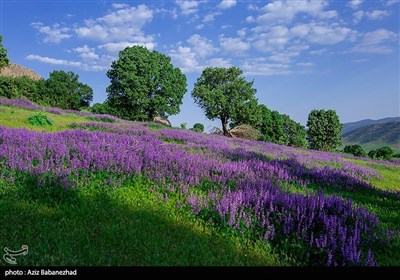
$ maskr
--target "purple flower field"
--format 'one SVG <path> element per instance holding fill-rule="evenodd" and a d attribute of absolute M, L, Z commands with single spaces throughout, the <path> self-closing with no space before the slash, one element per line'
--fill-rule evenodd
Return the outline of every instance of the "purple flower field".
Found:
<path fill-rule="evenodd" d="M 17 183 L 21 174 L 36 178 L 38 186 L 61 185 L 66 189 L 82 187 L 89 183 L 94 173 L 102 172 L 108 176 L 99 185 L 119 187 L 124 180 L 134 175 L 142 175 L 157 184 L 157 189 L 163 193 L 165 198 L 174 195 L 195 214 L 206 220 L 232 229 L 253 239 L 279 244 L 284 241 L 301 246 L 311 263 L 323 265 L 375 265 L 374 248 L 386 244 L 399 234 L 382 227 L 376 215 L 346 199 L 333 195 L 324 195 L 323 191 L 326 187 L 351 192 L 369 192 L 382 197 L 400 198 L 400 192 L 390 192 L 379 190 L 370 183 L 370 179 L 379 177 L 377 171 L 346 161 L 344 155 L 288 147 L 269 143 L 228 138 L 217 135 L 210 135 L 184 130 L 163 129 L 156 131 L 148 129 L 145 123 L 127 122 L 120 124 L 91 123 L 79 124 L 75 129 L 54 133 L 35 132 L 29 130 L 0 127 L 0 161 L 1 179 L 12 184 Z M 302 191 L 290 191 L 292 185 Z"/>

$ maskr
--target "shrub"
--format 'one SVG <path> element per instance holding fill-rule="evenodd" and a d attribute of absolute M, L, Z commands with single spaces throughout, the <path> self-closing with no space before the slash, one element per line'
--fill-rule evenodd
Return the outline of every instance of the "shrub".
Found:
<path fill-rule="evenodd" d="M 393 154 L 393 150 L 388 146 L 384 146 L 376 150 L 376 158 L 380 159 L 384 159 L 387 160 L 391 159 L 391 158 Z"/>
<path fill-rule="evenodd" d="M 40 126 L 52 125 L 53 123 L 53 121 L 45 115 L 43 113 L 39 113 L 28 117 L 28 121 L 31 125 Z"/>
<path fill-rule="evenodd" d="M 192 126 L 194 127 L 190 130 L 197 132 L 204 132 L 204 125 L 200 123 L 196 123 Z"/>
<path fill-rule="evenodd" d="M 366 157 L 367 154 L 366 153 L 360 145 L 347 145 L 349 146 L 345 146 L 344 151 L 346 153 L 352 154 L 352 155 L 360 157 Z"/>

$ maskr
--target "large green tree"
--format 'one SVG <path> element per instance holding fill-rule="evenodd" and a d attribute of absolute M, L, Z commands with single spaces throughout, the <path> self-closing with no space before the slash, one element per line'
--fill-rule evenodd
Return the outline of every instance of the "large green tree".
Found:
<path fill-rule="evenodd" d="M 111 64 L 111 69 L 106 73 L 110 80 L 110 84 L 107 88 L 109 105 L 116 113 L 119 117 L 132 120 L 152 121 L 154 117 L 159 116 L 165 117 L 169 115 L 174 115 L 179 113 L 183 97 L 187 89 L 186 76 L 182 73 L 180 69 L 173 66 L 169 57 L 156 51 L 150 51 L 144 47 L 140 46 L 134 46 L 126 48 L 119 53 L 119 58 Z"/>
<path fill-rule="evenodd" d="M 67 72 L 60 70 L 62 71 L 55 71 L 51 72 L 49 78 L 41 83 L 40 90 L 39 90 L 42 94 L 43 103 L 53 106 L 59 107 L 63 109 L 71 109 L 78 110 L 84 107 L 88 107 L 93 98 L 93 91 L 91 87 L 83 83 L 79 82 L 79 76 L 72 72 Z"/>
<path fill-rule="evenodd" d="M 334 110 L 312 110 L 308 116 L 307 127 L 308 125 L 307 136 L 308 144 L 311 149 L 327 151 L 332 151 L 338 148 L 342 143 L 342 139 L 341 135 L 342 129 L 342 124 L 341 124 L 338 116 Z"/>
<path fill-rule="evenodd" d="M 255 96 L 256 91 L 253 87 L 253 81 L 247 82 L 244 77 L 240 77 L 243 73 L 241 69 L 235 67 L 225 68 L 217 68 L 207 67 L 202 73 L 195 84 L 192 92 L 192 96 L 197 104 L 204 110 L 207 117 L 211 120 L 219 119 L 221 121 L 223 134 L 228 136 L 228 125 L 230 121 L 235 120 L 242 110 L 250 110 L 253 108 L 246 106 L 249 103 L 257 104 Z"/>
<path fill-rule="evenodd" d="M 9 60 L 7 56 L 7 51 L 2 44 L 2 37 L 0 34 L 0 70 L 4 67 L 8 65 L 9 64 Z"/>
<path fill-rule="evenodd" d="M 299 123 L 298 123 L 293 120 L 287 115 L 283 114 L 284 115 L 281 115 L 283 122 L 283 129 L 285 137 L 284 138 L 284 144 L 288 146 L 302 147 L 306 147 L 307 146 L 306 135 L 307 133 L 305 127 Z"/>

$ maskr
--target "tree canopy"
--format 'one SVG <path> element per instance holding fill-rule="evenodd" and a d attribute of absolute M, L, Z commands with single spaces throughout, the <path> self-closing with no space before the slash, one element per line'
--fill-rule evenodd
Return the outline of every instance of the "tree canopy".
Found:
<path fill-rule="evenodd" d="M 173 66 L 169 57 L 156 51 L 150 51 L 141 46 L 134 46 L 126 48 L 120 52 L 118 60 L 112 62 L 111 69 L 106 73 L 110 80 L 110 84 L 107 88 L 109 105 L 119 117 L 131 120 L 152 121 L 154 117 L 159 116 L 165 117 L 179 113 L 183 97 L 187 89 L 186 76 L 182 73 L 180 69 Z"/>
<path fill-rule="evenodd" d="M 332 151 L 338 148 L 342 143 L 342 139 L 341 135 L 342 129 L 342 124 L 341 124 L 338 116 L 334 110 L 312 110 L 308 116 L 307 127 L 308 125 L 307 137 L 310 149 L 328 151 Z"/>
<path fill-rule="evenodd" d="M 256 89 L 253 88 L 253 81 L 247 82 L 244 77 L 240 77 L 243 73 L 241 69 L 235 67 L 225 68 L 215 68 L 209 67 L 204 69 L 194 86 L 192 93 L 194 100 L 204 111 L 207 117 L 211 120 L 219 119 L 221 121 L 223 134 L 228 136 L 228 125 L 230 121 L 234 121 L 241 112 L 246 109 L 251 110 L 252 106 L 245 106 L 249 103 L 257 104 L 257 101 L 255 97 Z"/>
<path fill-rule="evenodd" d="M 4 67 L 8 65 L 9 64 L 9 60 L 7 56 L 7 51 L 4 47 L 2 43 L 2 39 L 3 39 L 1 35 L 0 36 L 0 70 Z"/>
<path fill-rule="evenodd" d="M 85 84 L 79 82 L 79 76 L 72 72 L 66 72 L 61 70 L 51 72 L 49 78 L 44 81 L 43 79 L 40 91 L 42 95 L 43 103 L 53 106 L 59 107 L 63 109 L 69 109 L 78 110 L 84 107 L 88 107 L 93 98 L 93 92 L 92 88 Z"/>

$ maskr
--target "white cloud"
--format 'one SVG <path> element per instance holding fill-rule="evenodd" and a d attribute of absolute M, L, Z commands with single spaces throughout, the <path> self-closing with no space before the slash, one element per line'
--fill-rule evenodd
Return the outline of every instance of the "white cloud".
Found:
<path fill-rule="evenodd" d="M 276 0 L 266 5 L 261 9 L 264 13 L 257 18 L 257 22 L 263 25 L 267 24 L 276 23 L 290 23 L 295 17 L 298 13 L 303 13 L 315 16 L 321 15 L 324 8 L 328 2 L 323 0 L 319 1 L 306 0 L 302 1 L 291 1 L 283 0 L 285 1 Z M 329 12 L 324 16 L 332 16 L 334 12 Z"/>
<path fill-rule="evenodd" d="M 220 37 L 220 44 L 221 46 L 226 52 L 234 54 L 238 54 L 242 53 L 246 51 L 250 48 L 250 44 L 244 41 L 240 38 L 230 38 Z"/>
<path fill-rule="evenodd" d="M 246 31 L 247 29 L 246 28 L 242 28 L 242 29 L 237 30 L 237 34 L 241 37 L 247 36 L 246 35 Z"/>
<path fill-rule="evenodd" d="M 250 16 L 246 17 L 246 22 L 248 23 L 252 23 L 256 21 L 254 17 L 253 16 Z"/>
<path fill-rule="evenodd" d="M 174 65 L 177 65 L 184 73 L 197 72 L 201 71 L 204 68 L 199 65 L 199 64 L 197 60 L 196 53 L 189 47 L 184 47 L 180 46 L 175 50 L 170 50 L 169 55 Z"/>
<path fill-rule="evenodd" d="M 126 41 L 132 41 L 135 36 L 143 36 L 141 29 L 144 25 L 152 20 L 154 12 L 145 5 L 140 5 L 136 7 L 126 7 L 113 12 L 109 13 L 102 17 L 92 20 L 86 20 L 84 26 L 76 27 L 75 30 L 78 36 L 82 38 L 96 40 L 105 42 Z"/>
<path fill-rule="evenodd" d="M 36 29 L 41 33 L 45 34 L 45 36 L 43 40 L 44 43 L 52 43 L 59 44 L 63 39 L 67 39 L 71 37 L 71 35 L 67 33 L 70 29 L 66 27 L 62 27 L 58 24 L 54 24 L 53 26 L 45 26 L 43 23 L 39 22 L 34 22 L 30 24 L 32 25 L 31 26 Z"/>
<path fill-rule="evenodd" d="M 241 68 L 244 70 L 244 75 L 251 75 L 255 76 L 260 75 L 264 76 L 277 75 L 286 75 L 292 73 L 292 72 L 289 68 L 290 66 L 286 64 L 276 63 L 267 63 L 264 58 L 260 58 L 258 59 L 254 59 L 246 60 L 243 64 Z"/>
<path fill-rule="evenodd" d="M 353 0 L 349 2 L 348 5 L 350 7 L 355 10 L 359 8 L 359 7 L 363 1 L 364 0 Z"/>
<path fill-rule="evenodd" d="M 211 67 L 214 67 L 227 68 L 232 66 L 228 59 L 221 58 L 215 58 L 208 60 L 206 64 L 207 65 Z"/>
<path fill-rule="evenodd" d="M 288 43 L 290 35 L 288 28 L 282 25 L 280 26 L 275 26 L 271 28 L 269 32 L 258 34 L 254 42 L 254 47 L 261 51 L 271 51 L 279 49 L 281 49 Z"/>
<path fill-rule="evenodd" d="M 337 11 L 333 10 L 329 11 L 322 12 L 320 15 L 319 13 L 319 16 L 320 18 L 325 19 L 329 19 L 337 17 L 338 15 Z"/>
<path fill-rule="evenodd" d="M 81 47 L 74 48 L 73 51 L 79 54 L 82 59 L 93 60 L 99 59 L 99 58 L 98 54 L 95 53 L 95 49 L 94 48 L 90 48 L 86 45 L 85 45 Z"/>
<path fill-rule="evenodd" d="M 302 51 L 303 51 L 309 48 L 309 46 L 307 45 L 293 45 L 285 50 L 280 52 L 275 53 L 269 57 L 269 61 L 270 60 L 277 63 L 287 64 L 291 63 L 292 58 L 300 55 Z"/>
<path fill-rule="evenodd" d="M 129 5 L 121 3 L 112 3 L 112 7 L 116 9 L 121 9 L 129 7 Z"/>
<path fill-rule="evenodd" d="M 386 6 L 391 6 L 395 4 L 400 3 L 400 0 L 389 0 L 386 2 Z"/>
<path fill-rule="evenodd" d="M 362 34 L 361 38 L 362 38 L 361 42 L 352 48 L 350 52 L 372 53 L 379 54 L 385 54 L 392 53 L 393 49 L 387 44 L 388 42 L 398 40 L 399 36 L 395 33 L 384 28 L 363 34 Z"/>
<path fill-rule="evenodd" d="M 235 6 L 237 1 L 235 0 L 222 0 L 218 6 L 218 8 L 223 9 L 228 9 Z"/>
<path fill-rule="evenodd" d="M 346 27 L 342 27 L 335 24 L 330 25 L 322 23 L 318 24 L 313 22 L 306 24 L 300 24 L 293 27 L 290 31 L 292 35 L 307 39 L 310 43 L 327 44 L 335 44 L 345 40 L 353 36 L 355 32 L 351 29 Z"/>
<path fill-rule="evenodd" d="M 319 49 L 317 50 L 313 50 L 308 52 L 312 55 L 323 55 L 321 54 L 326 53 L 327 49 Z"/>
<path fill-rule="evenodd" d="M 195 26 L 196 31 L 197 30 L 202 30 L 200 29 L 204 28 L 204 24 L 199 24 Z"/>
<path fill-rule="evenodd" d="M 370 12 L 365 13 L 367 14 L 366 15 L 369 19 L 374 20 L 376 20 L 384 18 L 385 16 L 389 16 L 391 14 L 387 11 L 381 10 L 374 10 Z"/>
<path fill-rule="evenodd" d="M 176 1 L 175 3 L 179 6 L 183 15 L 189 15 L 195 13 L 197 13 L 198 9 L 199 1 Z"/>
<path fill-rule="evenodd" d="M 124 41 L 120 42 L 114 43 L 109 43 L 103 44 L 98 46 L 99 49 L 103 49 L 109 52 L 110 53 L 116 53 L 126 48 L 126 47 L 137 46 L 143 46 L 151 50 L 155 47 L 155 44 L 151 42 L 143 42 L 145 41 L 139 42 L 131 42 Z"/>
<path fill-rule="evenodd" d="M 209 22 L 214 21 L 215 17 L 219 15 L 221 15 L 221 13 L 217 12 L 211 12 L 213 13 L 206 14 L 203 19 L 204 24 L 205 23 Z"/>
<path fill-rule="evenodd" d="M 364 15 L 364 12 L 361 10 L 358 11 L 353 14 L 354 20 L 353 18 L 353 23 L 355 24 L 359 23 L 362 19 Z"/>
<path fill-rule="evenodd" d="M 35 60 L 44 63 L 55 65 L 60 65 L 67 66 L 78 67 L 82 66 L 82 64 L 81 62 L 58 59 L 48 57 L 44 57 L 37 55 L 29 55 L 25 58 L 28 60 Z"/>
<path fill-rule="evenodd" d="M 301 62 L 296 64 L 297 66 L 306 67 L 311 67 L 315 65 L 314 63 L 306 62 Z"/>
<path fill-rule="evenodd" d="M 200 36 L 201 35 L 195 34 L 194 34 L 186 41 L 191 45 L 191 49 L 200 57 L 205 57 L 211 55 L 217 51 L 219 50 L 213 46 L 212 41 Z"/>

